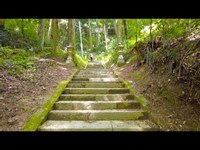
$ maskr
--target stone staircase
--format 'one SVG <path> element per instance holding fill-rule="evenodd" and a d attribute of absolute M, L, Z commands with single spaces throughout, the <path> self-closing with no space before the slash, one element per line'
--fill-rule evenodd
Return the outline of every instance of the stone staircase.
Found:
<path fill-rule="evenodd" d="M 55 103 L 53 110 L 50 111 L 45 122 L 37 129 L 40 131 L 139 131 L 150 130 L 152 129 L 149 125 L 148 115 L 141 107 L 139 103 L 135 100 L 133 95 L 129 91 L 129 89 L 125 87 L 124 83 L 118 78 L 114 74 L 110 69 L 105 69 L 101 63 L 97 62 L 90 62 L 86 69 L 80 70 L 77 74 L 68 85 L 60 97 L 58 102 Z"/>

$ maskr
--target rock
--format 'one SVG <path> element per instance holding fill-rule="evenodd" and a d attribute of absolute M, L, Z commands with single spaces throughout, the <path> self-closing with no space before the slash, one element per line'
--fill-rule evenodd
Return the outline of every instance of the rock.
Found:
<path fill-rule="evenodd" d="M 13 125 L 16 120 L 15 118 L 9 118 L 8 120 L 8 124 L 11 125 Z"/>
<path fill-rule="evenodd" d="M 5 98 L 4 97 L 0 97 L 0 100 L 4 100 Z"/>

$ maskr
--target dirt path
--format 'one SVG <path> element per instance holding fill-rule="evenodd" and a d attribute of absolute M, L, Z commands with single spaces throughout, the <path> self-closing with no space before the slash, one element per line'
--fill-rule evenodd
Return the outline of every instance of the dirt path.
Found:
<path fill-rule="evenodd" d="M 36 66 L 37 66 L 36 70 L 25 70 L 20 77 L 12 76 L 5 70 L 0 70 L 0 127 L 0 131 L 20 131 L 25 123 L 28 119 L 48 98 L 57 85 L 57 82 L 68 79 L 68 77 L 76 70 L 73 68 L 66 68 L 63 63 L 58 63 L 49 59 L 39 59 Z"/>

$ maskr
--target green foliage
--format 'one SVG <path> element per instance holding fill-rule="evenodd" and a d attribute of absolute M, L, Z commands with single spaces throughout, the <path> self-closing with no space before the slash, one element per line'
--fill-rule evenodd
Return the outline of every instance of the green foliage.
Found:
<path fill-rule="evenodd" d="M 112 50 L 116 49 L 117 45 L 117 39 L 115 38 L 111 38 L 109 42 L 108 43 L 108 50 L 110 51 L 114 51 Z"/>
<path fill-rule="evenodd" d="M 59 49 L 58 50 L 57 48 L 56 53 L 57 60 L 64 62 L 67 60 L 67 56 L 68 56 L 66 51 Z"/>
<path fill-rule="evenodd" d="M 170 50 L 169 56 L 174 57 L 176 57 L 177 53 L 177 51 L 173 50 L 171 52 Z"/>
<path fill-rule="evenodd" d="M 43 51 L 38 51 L 35 55 L 36 57 L 43 58 L 50 58 L 51 56 L 51 47 L 44 47 Z"/>
<path fill-rule="evenodd" d="M 117 51 L 112 51 L 114 52 L 111 52 L 112 57 L 111 58 L 112 62 L 117 63 L 117 62 L 119 55 Z"/>
<path fill-rule="evenodd" d="M 76 64 L 78 68 L 83 69 L 85 69 L 87 65 L 88 61 L 88 59 L 85 59 L 80 56 L 81 55 L 75 54 L 75 64 Z"/>
<path fill-rule="evenodd" d="M 10 49 L 6 47 L 1 47 L 2 57 L 0 60 L 0 65 L 1 67 L 5 67 L 8 71 L 9 74 L 13 75 L 17 75 L 21 73 L 22 73 L 23 69 L 35 68 L 35 64 L 33 60 L 31 60 L 27 52 L 21 49 Z"/>
<path fill-rule="evenodd" d="M 25 40 L 33 46 L 36 45 L 38 45 L 40 41 L 39 42 L 39 38 L 37 32 L 38 23 L 37 19 L 6 19 L 5 24 L 5 28 L 11 33 L 15 35 L 17 35 L 21 37 L 21 38 L 24 37 L 23 41 L 24 40 Z"/>
<path fill-rule="evenodd" d="M 135 63 L 135 62 L 137 59 L 137 55 L 132 56 L 130 59 L 129 58 L 127 62 L 130 63 Z"/>
<path fill-rule="evenodd" d="M 100 53 L 105 52 L 105 45 L 106 44 L 103 43 L 99 44 L 96 48 L 95 46 L 94 52 L 96 52 L 98 54 L 102 54 Z"/>

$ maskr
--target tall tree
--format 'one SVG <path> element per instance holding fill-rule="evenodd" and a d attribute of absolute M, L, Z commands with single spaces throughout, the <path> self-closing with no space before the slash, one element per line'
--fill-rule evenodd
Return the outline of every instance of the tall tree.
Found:
<path fill-rule="evenodd" d="M 114 23 L 114 27 L 116 36 L 119 37 L 117 36 L 118 32 L 117 27 L 117 23 L 118 19 L 114 19 L 113 21 Z M 118 38 L 116 39 L 118 40 Z M 119 41 L 117 41 L 117 42 L 118 42 Z"/>
<path fill-rule="evenodd" d="M 153 45 L 152 34 L 152 19 L 150 19 L 149 31 L 150 41 L 150 46 L 148 45 L 149 43 L 147 45 L 147 64 L 151 67 L 152 67 L 151 62 L 151 53 L 153 49 Z"/>
<path fill-rule="evenodd" d="M 120 44 L 121 44 L 122 41 L 121 36 L 121 28 L 120 19 L 116 19 L 114 22 L 115 30 L 117 37 L 117 43 Z"/>
<path fill-rule="evenodd" d="M 135 33 L 136 41 L 136 45 L 138 41 L 138 19 L 136 19 L 136 35 Z M 137 48 L 137 47 L 136 46 L 136 48 Z"/>
<path fill-rule="evenodd" d="M 3 29 L 5 24 L 5 20 L 4 19 L 0 19 L 0 29 Z"/>
<path fill-rule="evenodd" d="M 125 36 L 125 44 L 126 42 L 125 46 L 126 44 L 126 49 L 128 49 L 128 34 L 127 23 L 126 19 L 123 19 L 124 32 Z"/>
<path fill-rule="evenodd" d="M 51 35 L 52 31 L 51 33 L 52 25 L 52 18 L 51 20 L 50 18 L 49 23 L 48 36 L 49 41 L 51 39 Z"/>
<path fill-rule="evenodd" d="M 90 19 L 88 19 L 89 25 L 89 30 L 90 42 L 90 48 L 91 50 L 93 46 L 92 43 L 92 35 L 91 26 Z"/>
<path fill-rule="evenodd" d="M 79 26 L 80 38 L 81 51 L 81 54 L 83 58 L 83 47 L 82 38 L 81 25 L 81 24 L 79 20 Z"/>
<path fill-rule="evenodd" d="M 56 56 L 56 50 L 58 38 L 58 19 L 53 19 L 52 23 L 53 25 L 53 40 L 52 53 L 51 53 L 53 58 L 57 57 Z"/>
<path fill-rule="evenodd" d="M 72 19 L 72 44 L 74 48 L 73 49 L 75 52 L 76 39 L 76 34 L 75 29 L 76 31 L 75 23 L 75 19 Z"/>
<path fill-rule="evenodd" d="M 73 34 L 72 36 L 73 32 L 72 29 L 73 31 L 73 24 L 72 19 L 68 19 L 68 45 L 72 45 L 73 43 Z"/>
<path fill-rule="evenodd" d="M 107 47 L 107 31 L 105 23 L 104 25 L 104 34 L 105 40 L 105 44 L 106 52 L 108 48 Z"/>
<path fill-rule="evenodd" d="M 21 28 L 22 38 L 24 38 L 24 19 L 21 19 Z"/>
<path fill-rule="evenodd" d="M 38 34 L 40 38 L 41 46 L 42 51 L 43 50 L 44 42 L 44 36 L 45 34 L 44 31 L 45 33 L 44 29 L 45 25 L 45 20 L 43 19 L 39 19 L 38 33 Z"/>
<path fill-rule="evenodd" d="M 99 24 L 99 19 L 96 19 L 96 26 L 97 24 L 96 29 L 96 45 L 97 47 L 100 43 L 100 34 L 99 27 L 100 29 Z"/>
<path fill-rule="evenodd" d="M 121 30 L 121 20 L 119 19 L 117 24 L 118 26 L 118 31 L 119 43 L 121 44 L 122 43 Z"/>

